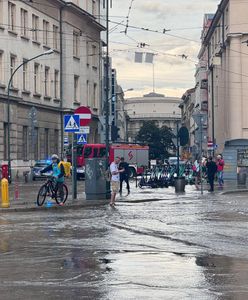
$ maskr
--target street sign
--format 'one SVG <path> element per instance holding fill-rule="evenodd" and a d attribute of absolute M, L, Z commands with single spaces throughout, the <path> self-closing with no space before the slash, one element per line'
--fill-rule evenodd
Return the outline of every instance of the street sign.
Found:
<path fill-rule="evenodd" d="M 71 132 L 73 133 L 79 131 L 80 125 L 79 126 L 80 120 L 78 115 L 65 115 L 64 118 L 64 131 L 67 132 Z"/>
<path fill-rule="evenodd" d="M 68 137 L 64 137 L 64 146 L 68 146 L 69 144 L 69 138 Z"/>
<path fill-rule="evenodd" d="M 87 135 L 85 134 L 78 134 L 77 137 L 77 144 L 83 145 L 87 144 Z"/>
<path fill-rule="evenodd" d="M 84 127 L 80 127 L 79 131 L 75 133 L 80 134 L 89 134 L 90 132 L 90 127 L 88 126 L 82 126 Z"/>
<path fill-rule="evenodd" d="M 91 110 L 87 107 L 82 106 L 80 107 L 74 111 L 74 115 L 78 115 L 80 120 L 80 127 L 89 125 L 91 121 L 92 117 L 92 115 Z"/>

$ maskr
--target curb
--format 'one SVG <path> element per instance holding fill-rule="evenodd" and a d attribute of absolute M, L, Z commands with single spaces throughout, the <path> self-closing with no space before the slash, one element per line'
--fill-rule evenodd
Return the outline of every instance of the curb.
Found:
<path fill-rule="evenodd" d="M 86 203 L 86 200 L 85 200 L 80 203 L 70 204 L 69 204 L 62 206 L 55 205 L 51 207 L 46 207 L 44 206 L 40 207 L 36 206 L 24 207 L 20 207 L 0 208 L 0 214 L 4 213 L 23 212 L 46 211 L 57 210 L 67 210 L 71 209 L 73 210 L 82 208 L 86 207 L 103 206 L 109 204 L 109 201 L 104 200 L 94 201 L 96 200 L 90 201 L 89 199 Z"/>
<path fill-rule="evenodd" d="M 223 195 L 235 194 L 244 193 L 248 193 L 248 189 L 238 189 L 234 190 L 224 191 L 219 194 Z"/>

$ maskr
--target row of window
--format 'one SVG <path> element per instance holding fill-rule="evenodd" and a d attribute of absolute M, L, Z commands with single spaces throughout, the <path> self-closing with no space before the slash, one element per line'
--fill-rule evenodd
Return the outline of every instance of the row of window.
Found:
<path fill-rule="evenodd" d="M 22 8 L 20 10 L 20 25 L 17 24 L 17 17 L 16 4 L 12 3 L 13 2 L 8 2 L 8 29 L 13 33 L 17 34 L 16 30 L 20 27 L 22 37 L 28 39 L 30 38 L 29 33 L 32 32 L 32 39 L 34 42 L 41 43 L 41 32 L 43 35 L 42 40 L 43 44 L 49 47 L 53 47 L 53 49 L 59 50 L 59 27 L 53 24 L 51 28 L 49 22 L 43 19 L 43 26 L 42 31 L 41 29 L 39 16 L 32 14 L 32 26 L 29 25 L 28 11 Z M 49 41 L 52 37 L 52 43 Z"/>
<path fill-rule="evenodd" d="M 30 62 L 29 64 L 25 63 L 28 60 L 22 59 L 24 64 L 22 68 L 22 91 L 25 92 L 30 91 L 30 74 L 32 74 L 33 80 L 33 93 L 37 95 L 42 93 L 46 97 L 52 97 L 52 83 L 53 85 L 53 97 L 57 99 L 60 97 L 59 90 L 59 70 L 52 70 L 46 65 L 42 74 L 41 70 L 41 66 L 39 63 L 35 62 L 31 68 L 32 64 Z M 12 54 L 11 53 L 9 60 L 10 60 L 9 67 L 9 71 L 10 77 L 16 68 L 20 63 L 19 61 L 17 65 L 17 56 Z M 4 52 L 0 50 L 0 83 L 4 83 L 4 72 L 6 64 L 4 64 Z M 14 88 L 18 88 L 17 83 L 17 76 L 15 76 L 10 87 Z M 43 92 L 41 86 L 41 82 L 43 82 Z M 44 75 L 41 79 L 41 77 L 44 73 Z"/>
<path fill-rule="evenodd" d="M 46 128 L 44 130 L 44 135 L 41 139 L 41 128 L 35 127 L 32 133 L 28 126 L 23 126 L 22 131 L 22 145 L 21 152 L 18 153 L 18 156 L 22 158 L 24 161 L 32 159 L 36 160 L 41 158 L 43 159 L 51 155 L 51 153 L 59 153 L 59 130 L 56 129 L 54 130 Z M 4 123 L 3 130 L 4 128 L 4 139 L 3 143 L 4 147 L 3 152 L 3 160 L 7 160 L 8 154 L 8 143 L 7 139 L 8 135 L 8 123 Z"/>
<path fill-rule="evenodd" d="M 35 96 L 41 96 L 42 93 L 44 97 L 58 99 L 60 98 L 60 92 L 59 79 L 60 75 L 59 70 L 52 70 L 46 65 L 41 72 L 41 65 L 35 61 L 32 66 L 32 63 L 24 64 L 22 68 L 22 92 L 28 92 L 32 91 Z M 87 105 L 91 105 L 95 108 L 97 107 L 98 91 L 98 87 L 97 83 L 93 83 L 93 93 L 91 94 L 91 86 L 88 79 L 86 82 L 87 95 L 86 96 L 88 101 Z M 80 76 L 74 74 L 74 83 L 73 81 L 74 89 L 74 102 L 80 102 Z M 12 75 L 17 66 L 17 57 L 11 53 L 10 58 L 10 62 L 9 69 L 10 76 Z M 3 56 L 4 52 L 0 50 L 0 84 L 4 82 L 4 65 Z M 11 84 L 11 88 L 18 90 L 17 81 L 17 76 L 15 76 Z M 29 84 L 33 82 L 33 86 L 31 89 L 31 84 Z M 28 60 L 23 59 L 23 63 L 24 62 Z M 91 95 L 93 96 L 92 102 L 91 100 Z M 33 79 L 31 81 L 31 74 Z"/>
<path fill-rule="evenodd" d="M 210 54 L 213 55 L 215 54 L 215 49 L 220 46 L 222 42 L 222 39 L 223 29 L 224 31 L 225 36 L 228 30 L 229 18 L 229 8 L 227 7 L 223 13 L 222 17 L 220 21 L 216 27 L 211 39 L 210 46 Z M 224 23 L 224 29 L 223 26 L 223 21 Z"/>
<path fill-rule="evenodd" d="M 32 35 L 32 41 L 39 44 L 41 43 L 48 48 L 52 48 L 59 51 L 59 44 L 60 36 L 59 27 L 55 25 L 44 19 L 43 19 L 41 27 L 40 21 L 40 17 L 32 13 L 32 27 L 29 23 L 29 18 L 28 11 L 22 8 L 21 7 L 20 12 L 21 19 L 20 25 L 17 25 L 16 10 L 16 4 L 8 1 L 8 29 L 13 33 L 17 34 L 17 30 L 21 29 L 21 37 L 26 39 L 30 39 L 30 32 Z M 93 43 L 86 42 L 86 55 L 87 65 L 91 64 L 89 62 L 91 56 L 91 63 L 93 67 L 97 67 L 98 63 L 98 59 L 97 46 Z M 73 31 L 73 56 L 79 59 L 80 55 L 80 37 L 81 35 L 79 31 Z"/>

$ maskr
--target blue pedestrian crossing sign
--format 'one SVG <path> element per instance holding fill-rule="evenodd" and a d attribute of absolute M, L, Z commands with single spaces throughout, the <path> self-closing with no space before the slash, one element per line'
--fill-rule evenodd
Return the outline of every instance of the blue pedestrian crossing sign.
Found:
<path fill-rule="evenodd" d="M 78 134 L 77 137 L 77 144 L 83 145 L 87 144 L 87 134 Z"/>
<path fill-rule="evenodd" d="M 78 132 L 80 128 L 80 116 L 78 115 L 65 115 L 64 118 L 64 131 L 66 132 L 70 132 L 75 133 L 73 132 Z"/>

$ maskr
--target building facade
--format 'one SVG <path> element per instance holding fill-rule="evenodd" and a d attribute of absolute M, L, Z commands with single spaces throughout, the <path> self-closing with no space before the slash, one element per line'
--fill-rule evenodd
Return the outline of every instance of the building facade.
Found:
<path fill-rule="evenodd" d="M 247 149 L 248 143 L 248 117 L 247 119 L 248 107 L 247 81 L 248 73 L 248 46 L 248 27 L 247 18 L 248 2 L 244 1 L 226 0 L 222 0 L 207 32 L 203 39 L 203 45 L 202 52 L 207 51 L 208 85 L 208 116 L 209 132 L 208 130 L 209 139 L 215 143 L 217 148 L 216 151 L 225 153 L 227 163 L 226 170 L 227 176 L 234 177 L 237 169 L 239 153 Z"/>
<path fill-rule="evenodd" d="M 8 123 L 7 112 L 8 108 L 7 93 L 8 82 L 15 69 L 22 63 L 31 58 L 52 49 L 54 52 L 50 55 L 45 55 L 29 62 L 17 71 L 10 86 L 10 151 L 13 168 L 29 166 L 31 160 L 47 158 L 53 152 L 63 154 L 63 115 L 71 113 L 80 106 L 89 106 L 93 114 L 93 120 L 89 137 L 89 142 L 95 142 L 99 141 L 98 126 L 98 116 L 101 110 L 101 33 L 105 29 L 100 23 L 100 1 L 76 1 L 70 2 L 57 0 L 33 1 L 6 1 L 0 0 L 0 126 L 0 161 L 5 163 L 8 158 Z M 83 4 L 88 6 L 77 6 Z"/>
<path fill-rule="evenodd" d="M 136 142 L 136 136 L 140 129 L 143 125 L 144 121 L 154 121 L 160 128 L 164 125 L 172 129 L 172 130 L 176 128 L 176 123 L 181 120 L 181 112 L 179 106 L 180 102 L 180 98 L 170 97 L 166 97 L 163 95 L 154 93 L 150 93 L 142 97 L 132 98 L 126 99 L 125 104 L 125 109 L 127 121 L 127 127 L 126 140 L 130 142 Z"/>
<path fill-rule="evenodd" d="M 197 127 L 193 118 L 193 114 L 195 110 L 196 100 L 196 88 L 192 88 L 192 89 L 187 90 L 182 97 L 182 100 L 179 106 L 181 108 L 182 120 L 182 125 L 186 127 L 188 129 L 190 138 L 189 141 L 189 145 L 188 145 L 192 150 L 192 152 L 196 152 L 196 148 L 195 147 L 196 143 L 195 132 L 197 128 Z"/>

